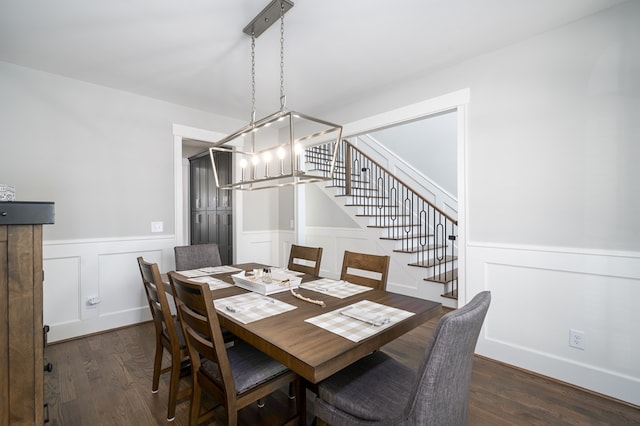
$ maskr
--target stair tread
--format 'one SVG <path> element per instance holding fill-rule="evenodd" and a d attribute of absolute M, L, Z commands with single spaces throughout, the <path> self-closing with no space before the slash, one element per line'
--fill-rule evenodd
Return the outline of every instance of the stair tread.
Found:
<path fill-rule="evenodd" d="M 457 289 L 450 292 L 445 293 L 441 295 L 442 297 L 458 300 L 458 291 Z"/>
<path fill-rule="evenodd" d="M 421 226 L 418 224 L 414 224 L 410 225 L 367 225 L 368 228 L 380 228 L 384 229 L 403 228 L 410 227 L 415 228 Z"/>
<path fill-rule="evenodd" d="M 333 187 L 338 188 L 343 188 L 346 186 L 344 185 L 339 185 L 335 183 L 336 179 L 336 172 L 333 172 L 333 183 L 334 181 Z M 351 185 L 356 185 L 358 184 L 367 183 L 366 181 L 362 180 L 352 179 L 351 181 Z M 354 187 L 352 186 L 351 189 L 357 189 L 363 191 L 377 191 L 377 190 L 369 188 L 362 188 Z M 317 169 L 309 169 L 315 171 L 319 171 L 329 173 L 329 170 Z"/>
<path fill-rule="evenodd" d="M 399 206 L 397 205 L 381 205 L 383 206 L 372 204 L 362 204 L 358 203 L 360 204 L 345 204 L 345 206 L 354 207 L 364 207 L 383 208 L 399 208 Z M 383 197 L 382 199 L 387 199 Z"/>
<path fill-rule="evenodd" d="M 380 196 L 376 196 L 368 195 L 367 198 L 372 199 L 385 199 L 388 197 Z M 352 197 L 355 195 L 351 194 L 337 194 L 336 197 Z M 331 188 L 336 186 L 327 186 L 327 188 Z M 364 195 L 356 195 L 361 197 Z M 339 187 L 337 188 L 341 188 L 343 187 Z"/>
<path fill-rule="evenodd" d="M 397 249 L 394 249 L 393 252 L 404 253 L 413 253 L 426 252 L 431 250 L 438 249 L 446 248 L 448 246 L 444 245 L 434 245 L 436 246 L 432 246 L 420 247 L 421 246 L 413 247 L 409 247 Z M 442 260 L 445 261 L 447 260 Z"/>
<path fill-rule="evenodd" d="M 438 260 L 436 259 L 427 259 L 422 261 L 414 262 L 407 264 L 410 266 L 428 268 L 438 264 Z M 456 260 L 457 260 L 457 256 L 446 256 L 442 259 L 441 263 L 450 262 Z"/>
<path fill-rule="evenodd" d="M 453 269 L 453 270 L 445 272 L 441 274 L 436 274 L 430 277 L 422 279 L 426 281 L 434 282 L 442 284 L 446 284 L 458 278 L 458 269 Z"/>
<path fill-rule="evenodd" d="M 409 237 L 405 235 L 397 235 L 382 237 L 380 237 L 381 240 L 400 241 L 409 241 L 414 240 L 418 238 L 431 238 L 435 235 L 433 234 L 429 234 L 425 235 L 413 235 Z M 427 245 L 427 250 L 434 248 L 430 245 Z M 437 248 L 441 248 L 443 246 L 438 244 Z"/>
<path fill-rule="evenodd" d="M 380 190 L 368 188 L 364 188 L 352 187 L 352 191 L 365 191 L 377 193 Z M 371 197 L 371 195 L 362 193 L 355 194 L 351 193 L 353 194 L 343 194 L 341 195 L 350 196 L 367 197 Z M 326 187 L 329 187 L 345 189 L 345 185 L 341 185 L 335 184 L 335 179 L 333 183 L 333 184 L 330 185 Z M 386 197 L 381 197 L 384 198 L 388 198 Z"/>
<path fill-rule="evenodd" d="M 308 162 L 313 162 L 313 160 L 321 158 L 328 159 L 332 159 L 333 157 L 333 153 L 327 152 L 323 152 L 318 150 L 314 150 L 310 152 L 312 153 L 306 155 L 305 157 Z M 340 161 L 341 162 L 345 161 L 338 158 L 336 158 L 336 162 Z M 309 153 L 308 149 L 306 153 Z"/>
<path fill-rule="evenodd" d="M 430 234 L 426 235 L 415 235 L 410 237 L 404 236 L 383 237 L 380 237 L 380 239 L 384 240 L 399 241 L 408 240 L 406 241 L 411 240 L 419 238 L 429 238 L 434 236 L 434 234 Z M 444 247 L 441 245 L 435 247 L 439 248 Z"/>
<path fill-rule="evenodd" d="M 392 214 L 394 215 L 388 214 L 382 214 L 384 215 L 376 214 L 357 214 L 354 216 L 359 217 L 406 217 L 410 215 L 406 214 Z"/>

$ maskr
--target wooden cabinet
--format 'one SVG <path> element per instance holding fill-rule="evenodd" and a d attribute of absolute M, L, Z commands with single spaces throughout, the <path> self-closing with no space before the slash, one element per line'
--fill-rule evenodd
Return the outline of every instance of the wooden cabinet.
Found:
<path fill-rule="evenodd" d="M 0 425 L 35 425 L 44 423 L 44 343 L 42 309 L 43 262 L 42 257 L 42 223 L 53 223 L 53 203 L 0 202 Z"/>

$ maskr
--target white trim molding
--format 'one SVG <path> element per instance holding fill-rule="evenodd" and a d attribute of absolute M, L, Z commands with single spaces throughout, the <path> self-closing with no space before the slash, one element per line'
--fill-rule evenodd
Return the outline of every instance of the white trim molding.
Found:
<path fill-rule="evenodd" d="M 640 342 L 634 336 L 638 335 L 637 326 L 640 322 L 640 309 L 636 308 L 640 296 L 640 253 L 621 253 L 591 252 L 553 247 L 526 247 L 479 243 L 468 246 L 467 288 L 470 295 L 486 289 L 492 291 L 492 303 L 478 342 L 477 352 L 482 355 L 640 406 Z M 584 333 L 584 350 L 569 346 L 569 330 L 577 330 Z"/>

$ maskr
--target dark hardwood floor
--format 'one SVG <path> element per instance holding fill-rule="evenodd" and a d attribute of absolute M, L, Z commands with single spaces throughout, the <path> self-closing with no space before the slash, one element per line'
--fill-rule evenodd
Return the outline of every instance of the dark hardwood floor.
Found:
<path fill-rule="evenodd" d="M 147 425 L 166 424 L 168 377 L 162 376 L 158 394 L 151 394 L 152 365 L 154 350 L 153 323 L 145 323 L 138 325 L 48 346 L 45 350 L 46 361 L 53 363 L 53 371 L 45 374 L 45 400 L 49 405 L 49 425 Z M 470 390 L 469 425 L 640 425 L 640 409 L 620 403 L 476 356 Z M 295 406 L 287 397 L 287 388 L 266 399 L 266 406 L 259 410 L 255 404 L 240 412 L 240 425 L 275 425 L 295 411 Z M 409 366 L 416 367 L 437 320 L 435 319 L 382 348 Z M 174 425 L 188 424 L 188 399 L 178 405 Z M 312 395 L 308 395 L 309 422 L 312 417 Z"/>

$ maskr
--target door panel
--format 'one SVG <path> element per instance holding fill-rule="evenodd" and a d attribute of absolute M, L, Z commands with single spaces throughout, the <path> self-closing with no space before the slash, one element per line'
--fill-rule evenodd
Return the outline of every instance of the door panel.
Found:
<path fill-rule="evenodd" d="M 232 191 L 217 188 L 208 151 L 189 158 L 191 184 L 190 205 L 191 213 L 190 232 L 191 244 L 218 243 L 222 264 L 233 264 L 232 218 L 232 205 L 233 195 Z M 231 154 L 223 152 L 215 153 L 219 180 L 223 183 L 230 183 L 231 173 Z"/>

